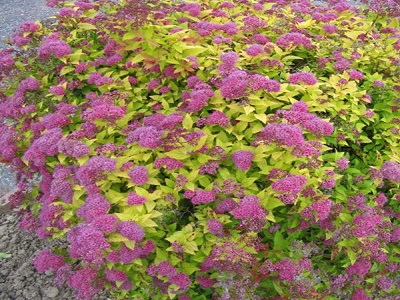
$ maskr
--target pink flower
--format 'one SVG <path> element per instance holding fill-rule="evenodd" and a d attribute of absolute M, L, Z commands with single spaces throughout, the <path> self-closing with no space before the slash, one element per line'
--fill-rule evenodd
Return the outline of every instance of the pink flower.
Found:
<path fill-rule="evenodd" d="M 73 288 L 77 297 L 81 299 L 86 299 L 84 300 L 92 299 L 95 295 L 97 293 L 102 289 L 102 286 L 94 283 L 98 277 L 97 275 L 98 271 L 89 267 L 85 267 L 73 272 L 68 278 L 67 282 L 69 286 Z"/>
<path fill-rule="evenodd" d="M 113 269 L 111 270 L 105 270 L 105 275 L 106 279 L 110 281 L 115 282 L 119 281 L 122 282 L 128 279 L 127 275 L 123 271 L 117 270 L 113 270 Z"/>
<path fill-rule="evenodd" d="M 183 167 L 183 163 L 175 159 L 168 157 L 164 157 L 162 158 L 157 158 L 154 162 L 154 167 L 156 168 L 160 168 L 164 166 L 165 166 L 167 170 L 171 170 L 178 169 Z"/>
<path fill-rule="evenodd" d="M 146 127 L 142 127 L 138 128 L 131 132 L 129 132 L 127 136 L 126 141 L 128 143 L 138 142 L 139 145 L 146 148 L 154 149 L 158 147 L 162 144 L 162 137 L 163 131 L 156 128 L 157 127 L 151 126 L 144 126 Z"/>
<path fill-rule="evenodd" d="M 292 84 L 297 84 L 302 83 L 306 85 L 315 85 L 317 82 L 317 80 L 313 74 L 306 72 L 300 72 L 298 73 L 294 73 L 289 75 L 289 83 Z"/>
<path fill-rule="evenodd" d="M 289 48 L 293 46 L 302 46 L 306 48 L 311 48 L 312 46 L 312 41 L 301 33 L 288 33 L 282 36 L 281 36 L 277 39 L 276 44 L 280 47 L 285 49 Z"/>
<path fill-rule="evenodd" d="M 221 127 L 226 127 L 230 125 L 230 121 L 228 117 L 227 117 L 225 113 L 218 111 L 213 111 L 209 116 L 207 120 L 207 124 L 211 124 L 209 125 L 215 124 L 220 126 Z"/>
<path fill-rule="evenodd" d="M 156 275 L 162 276 L 171 277 L 177 274 L 177 270 L 176 269 L 170 262 L 166 261 L 163 261 L 158 264 L 159 265 L 154 265 L 150 266 L 147 270 L 147 273 L 151 276 L 158 276 Z"/>
<path fill-rule="evenodd" d="M 49 89 L 49 93 L 60 96 L 65 95 L 66 93 L 65 89 L 61 86 L 51 86 Z"/>
<path fill-rule="evenodd" d="M 223 224 L 217 220 L 215 219 L 211 219 L 207 221 L 207 226 L 209 231 L 213 234 L 219 236 L 222 234 L 223 230 Z"/>
<path fill-rule="evenodd" d="M 391 233 L 390 241 L 393 243 L 397 243 L 400 242 L 400 226 L 395 227 Z"/>
<path fill-rule="evenodd" d="M 188 290 L 191 283 L 190 279 L 188 275 L 184 273 L 177 273 L 169 278 L 169 282 L 179 287 L 182 292 Z"/>
<path fill-rule="evenodd" d="M 220 89 L 222 96 L 229 99 L 233 99 L 240 98 L 246 95 L 247 81 L 247 73 L 244 71 L 233 71 L 229 76 L 224 79 L 223 79 L 221 88 Z"/>
<path fill-rule="evenodd" d="M 351 62 L 349 60 L 342 58 L 338 60 L 334 65 L 334 67 L 337 71 L 342 72 L 348 68 L 351 64 Z"/>
<path fill-rule="evenodd" d="M 324 27 L 323 28 L 328 34 L 332 34 L 336 32 L 337 31 L 337 27 L 336 25 L 326 24 L 322 26 Z"/>
<path fill-rule="evenodd" d="M 146 202 L 146 198 L 140 196 L 133 192 L 132 192 L 128 194 L 128 199 L 127 201 L 128 205 L 138 205 L 142 204 Z"/>
<path fill-rule="evenodd" d="M 132 241 L 141 242 L 143 239 L 145 235 L 143 228 L 133 221 L 123 221 L 117 224 L 117 229 L 118 233 Z"/>
<path fill-rule="evenodd" d="M 160 85 L 161 81 L 158 79 L 153 79 L 151 80 L 150 80 L 147 86 L 147 91 L 151 91 L 153 90 Z"/>
<path fill-rule="evenodd" d="M 350 79 L 361 80 L 364 78 L 364 74 L 360 72 L 357 70 L 353 69 L 349 69 L 348 72 L 350 76 Z"/>
<path fill-rule="evenodd" d="M 51 114 L 46 114 L 41 122 L 41 124 L 43 124 L 46 129 L 50 129 L 58 127 L 61 127 L 59 128 L 66 126 L 71 123 L 71 120 L 66 116 L 60 113 L 49 113 Z"/>
<path fill-rule="evenodd" d="M 334 130 L 334 128 L 332 124 L 321 119 L 317 117 L 305 121 L 301 123 L 302 127 L 315 134 L 317 137 L 328 136 L 332 134 Z"/>
<path fill-rule="evenodd" d="M 264 76 L 257 74 L 251 76 L 250 75 L 248 84 L 251 89 L 253 89 L 253 91 L 262 90 L 262 89 L 267 91 L 268 92 L 279 92 L 280 90 L 280 84 L 278 81 L 270 79 Z"/>
<path fill-rule="evenodd" d="M 230 212 L 235 218 L 240 219 L 258 219 L 263 220 L 266 216 L 268 213 L 259 203 L 259 198 L 255 196 L 251 195 L 249 195 L 240 200 L 238 206 L 236 207 Z"/>
<path fill-rule="evenodd" d="M 191 199 L 191 202 L 196 205 L 204 204 L 209 203 L 215 201 L 215 195 L 213 191 L 197 190 L 194 195 Z"/>
<path fill-rule="evenodd" d="M 134 259 L 139 258 L 143 253 L 142 249 L 136 244 L 134 249 L 131 249 L 122 244 L 119 254 L 120 260 L 122 263 L 127 264 L 131 263 Z"/>
<path fill-rule="evenodd" d="M 80 258 L 89 263 L 98 263 L 102 261 L 104 253 L 103 254 L 104 249 L 109 249 L 110 245 L 106 239 L 103 232 L 93 226 L 93 225 L 85 223 L 81 223 L 80 225 L 70 228 L 67 234 L 67 239 L 70 244 L 69 253 L 70 257 L 76 259 Z"/>
<path fill-rule="evenodd" d="M 254 158 L 254 154 L 250 151 L 240 150 L 236 151 L 232 154 L 232 159 L 235 165 L 238 169 L 247 171 L 251 167 L 253 158 Z"/>
<path fill-rule="evenodd" d="M 56 270 L 61 267 L 65 264 L 64 261 L 63 257 L 55 254 L 50 250 L 49 249 L 45 249 L 40 252 L 33 260 L 33 264 L 38 272 L 41 273 L 50 270 Z"/>
<path fill-rule="evenodd" d="M 27 91 L 33 91 L 37 89 L 41 86 L 41 84 L 36 78 L 32 77 L 27 77 L 20 82 L 18 87 L 18 91 L 20 91 L 23 93 L 25 93 Z"/>
<path fill-rule="evenodd" d="M 282 259 L 279 263 L 274 264 L 275 271 L 276 269 L 279 273 L 279 279 L 286 281 L 294 281 L 297 274 L 297 267 L 295 263 L 293 263 L 290 259 L 284 258 L 286 259 Z"/>
<path fill-rule="evenodd" d="M 281 123 L 279 124 L 268 124 L 262 131 L 256 141 L 261 141 L 267 144 L 274 142 L 280 145 L 291 146 L 301 146 L 305 141 L 301 128 L 299 126 Z"/>
<path fill-rule="evenodd" d="M 264 52 L 264 47 L 261 45 L 257 44 L 253 44 L 246 49 L 246 53 L 250 56 L 254 56 L 254 57 Z"/>
<path fill-rule="evenodd" d="M 302 188 L 307 182 L 307 181 L 306 177 L 299 175 L 289 175 L 285 177 L 285 178 L 277 180 L 278 181 L 273 182 L 271 186 L 274 191 L 279 192 L 285 192 L 293 194 L 298 194 L 301 192 Z"/>
<path fill-rule="evenodd" d="M 349 159 L 345 158 L 347 157 L 344 157 L 340 158 L 340 159 L 336 161 L 339 171 L 343 171 L 344 170 L 348 167 L 349 163 Z"/>
<path fill-rule="evenodd" d="M 331 200 L 327 199 L 326 199 L 319 202 L 315 202 L 311 204 L 311 209 L 315 211 L 319 220 L 323 220 L 327 219 L 331 210 L 331 208 L 333 204 Z"/>
<path fill-rule="evenodd" d="M 87 196 L 85 203 L 77 210 L 77 214 L 79 217 L 84 219 L 88 221 L 93 221 L 96 217 L 107 214 L 111 207 L 110 203 L 109 203 L 103 195 L 99 194 L 92 194 Z"/>
<path fill-rule="evenodd" d="M 351 300 L 370 300 L 372 299 L 368 297 L 363 289 L 359 288 L 357 290 L 356 289 L 352 295 Z"/>
<path fill-rule="evenodd" d="M 183 7 L 182 8 L 183 11 L 188 11 L 189 13 L 192 17 L 196 17 L 200 15 L 201 11 L 201 7 L 200 4 L 191 2 L 193 3 L 185 3 Z"/>
<path fill-rule="evenodd" d="M 353 265 L 348 266 L 346 270 L 346 274 L 350 275 L 354 275 L 365 276 L 368 272 L 370 269 L 372 265 L 370 260 L 364 257 L 362 257 L 358 259 L 357 260 Z"/>
<path fill-rule="evenodd" d="M 99 230 L 103 232 L 110 232 L 114 231 L 116 224 L 116 217 L 113 215 L 106 214 L 102 215 L 99 215 L 93 218 L 92 225 Z"/>
<path fill-rule="evenodd" d="M 42 44 L 39 48 L 38 53 L 39 57 L 42 59 L 49 59 L 52 54 L 58 58 L 61 58 L 67 55 L 72 53 L 72 51 L 70 47 L 65 41 L 56 39 L 49 37 Z"/>
<path fill-rule="evenodd" d="M 202 288 L 211 288 L 216 282 L 217 284 L 217 280 L 213 279 L 208 278 L 210 277 L 204 276 L 198 276 L 197 275 L 196 280 Z"/>
<path fill-rule="evenodd" d="M 383 178 L 399 182 L 400 184 L 400 164 L 396 162 L 390 161 L 386 161 L 383 165 L 381 169 L 381 171 Z"/>
<path fill-rule="evenodd" d="M 142 185 L 147 183 L 149 179 L 148 178 L 147 170 L 145 166 L 136 166 L 138 167 L 134 167 L 128 174 L 133 183 L 137 185 Z"/>

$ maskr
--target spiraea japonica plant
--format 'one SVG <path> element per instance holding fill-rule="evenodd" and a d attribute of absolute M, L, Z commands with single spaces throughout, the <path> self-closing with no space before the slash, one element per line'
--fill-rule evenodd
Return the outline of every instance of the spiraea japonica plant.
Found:
<path fill-rule="evenodd" d="M 19 176 L 18 190 L 11 198 L 13 205 L 21 208 L 21 228 L 35 231 L 40 239 L 60 239 L 65 247 L 44 250 L 32 261 L 39 272 L 54 270 L 56 284 L 66 284 L 75 289 L 79 298 L 92 300 L 101 289 L 109 289 L 117 299 L 395 299 L 400 292 L 400 81 L 400 34 L 397 1 L 389 1 L 391 6 L 370 6 L 364 11 L 340 1 L 329 1 L 329 5 L 318 5 L 306 0 L 163 1 L 163 5 L 125 0 L 121 1 L 50 1 L 61 8 L 53 24 L 24 23 L 10 39 L 16 47 L 0 51 L 0 72 L 1 161 L 14 167 Z M 38 173 L 40 180 L 36 186 L 29 184 Z"/>

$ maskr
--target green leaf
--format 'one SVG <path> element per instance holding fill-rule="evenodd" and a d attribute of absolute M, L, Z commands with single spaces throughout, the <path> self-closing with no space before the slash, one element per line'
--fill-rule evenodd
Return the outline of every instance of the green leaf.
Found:
<path fill-rule="evenodd" d="M 187 274 L 190 275 L 195 272 L 199 270 L 200 269 L 192 264 L 185 262 L 183 262 L 182 265 L 182 271 Z"/>
<path fill-rule="evenodd" d="M 193 127 L 193 122 L 192 117 L 188 114 L 186 114 L 182 123 L 183 127 L 184 128 L 188 130 L 191 130 Z"/>
<path fill-rule="evenodd" d="M 97 30 L 97 27 L 96 26 L 89 23 L 78 23 L 78 27 L 79 29 L 88 30 Z"/>
<path fill-rule="evenodd" d="M 11 258 L 12 256 L 12 254 L 0 252 L 0 258 Z"/>
<path fill-rule="evenodd" d="M 287 242 L 284 238 L 281 232 L 279 231 L 278 230 L 275 234 L 274 239 L 274 250 L 284 250 L 288 247 Z"/>

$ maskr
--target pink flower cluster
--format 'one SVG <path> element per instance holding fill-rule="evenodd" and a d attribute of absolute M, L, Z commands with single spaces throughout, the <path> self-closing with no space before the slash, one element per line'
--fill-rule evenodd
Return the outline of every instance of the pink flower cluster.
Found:
<path fill-rule="evenodd" d="M 128 205 L 138 205 L 142 204 L 146 202 L 146 198 L 138 195 L 134 192 L 132 192 L 128 194 L 128 198 L 127 201 Z"/>
<path fill-rule="evenodd" d="M 103 232 L 94 227 L 92 224 L 83 223 L 79 225 L 72 228 L 68 231 L 67 238 L 70 245 L 69 254 L 71 258 L 78 259 L 82 259 L 86 262 L 100 264 L 103 260 L 103 253 L 104 249 L 110 248 L 110 245 L 105 237 Z"/>
<path fill-rule="evenodd" d="M 337 166 L 338 166 L 339 171 L 343 171 L 344 170 L 349 166 L 349 162 L 350 162 L 348 158 L 344 157 L 340 158 L 340 159 L 336 161 Z"/>
<path fill-rule="evenodd" d="M 77 210 L 77 214 L 79 217 L 84 219 L 89 222 L 94 220 L 97 216 L 104 215 L 109 211 L 111 206 L 110 204 L 104 196 L 100 194 L 92 194 L 87 196 L 85 203 Z"/>
<path fill-rule="evenodd" d="M 107 233 L 115 231 L 116 227 L 117 220 L 115 215 L 105 214 L 101 214 L 95 217 L 94 217 L 91 223 L 94 227 L 102 232 Z"/>
<path fill-rule="evenodd" d="M 192 203 L 196 205 L 199 205 L 209 203 L 215 201 L 215 194 L 213 191 L 199 190 L 194 191 L 196 192 L 192 192 L 192 194 L 187 197 L 185 193 L 185 197 L 190 198 Z"/>
<path fill-rule="evenodd" d="M 112 172 L 116 170 L 116 162 L 114 159 L 101 156 L 92 156 L 88 162 L 80 167 L 79 168 L 76 174 L 76 177 L 82 185 L 88 187 L 95 183 L 96 181 L 104 178 L 103 172 Z"/>
<path fill-rule="evenodd" d="M 87 266 L 77 270 L 73 272 L 69 277 L 67 282 L 70 287 L 74 289 L 76 295 L 79 299 L 86 300 L 91 300 L 103 287 L 99 282 L 98 277 L 99 278 L 97 270 Z"/>
<path fill-rule="evenodd" d="M 276 45 L 282 48 L 287 49 L 294 46 L 303 46 L 303 47 L 308 49 L 313 47 L 311 39 L 308 38 L 302 34 L 301 33 L 291 32 L 279 37 L 276 41 Z"/>
<path fill-rule="evenodd" d="M 207 227 L 210 232 L 211 233 L 217 236 L 221 236 L 223 232 L 223 224 L 219 221 L 215 219 L 211 219 L 207 221 Z"/>
<path fill-rule="evenodd" d="M 239 151 L 235 151 L 232 155 L 232 160 L 238 169 L 247 171 L 251 167 L 254 156 L 253 152 L 244 150 L 237 150 Z"/>
<path fill-rule="evenodd" d="M 206 121 L 207 124 L 211 125 L 215 124 L 221 127 L 226 127 L 230 125 L 230 121 L 228 117 L 227 117 L 225 113 L 218 111 L 213 111 L 209 116 Z"/>
<path fill-rule="evenodd" d="M 114 81 L 111 77 L 103 76 L 98 72 L 92 72 L 87 80 L 87 81 L 89 84 L 93 84 L 97 86 L 102 86 L 106 84 L 110 84 Z"/>
<path fill-rule="evenodd" d="M 222 82 L 222 86 L 220 87 L 220 91 L 222 96 L 228 99 L 235 99 L 243 97 L 246 95 L 247 84 L 248 76 L 246 72 L 237 70 L 230 73 L 228 77 L 224 78 Z"/>
<path fill-rule="evenodd" d="M 348 266 L 346 270 L 346 274 L 350 275 L 356 275 L 363 276 L 367 274 L 370 269 L 372 265 L 370 260 L 369 259 L 365 257 L 362 257 L 358 259 L 357 260 L 353 265 Z"/>
<path fill-rule="evenodd" d="M 166 157 L 158 158 L 154 161 L 154 167 L 156 168 L 160 168 L 164 166 L 165 166 L 167 170 L 172 170 L 179 169 L 183 167 L 183 163 L 175 159 L 174 159 L 167 156 Z"/>
<path fill-rule="evenodd" d="M 71 123 L 71 120 L 66 116 L 60 113 L 55 112 L 57 113 L 53 113 L 47 114 L 45 115 L 40 123 L 41 124 L 42 124 L 44 128 L 49 129 L 60 127 L 60 128 L 66 126 Z"/>
<path fill-rule="evenodd" d="M 84 111 L 82 115 L 82 120 L 93 121 L 99 119 L 105 120 L 110 122 L 114 122 L 119 119 L 120 119 L 125 116 L 126 111 L 126 107 L 121 107 L 109 104 L 99 104 L 101 105 L 96 105 L 91 108 Z"/>
<path fill-rule="evenodd" d="M 396 162 L 390 161 L 386 161 L 383 165 L 381 169 L 381 171 L 383 178 L 395 181 L 400 183 L 400 164 Z"/>
<path fill-rule="evenodd" d="M 292 105 L 291 110 L 278 110 L 276 114 L 286 119 L 289 123 L 294 125 L 297 124 L 301 125 L 303 128 L 313 133 L 318 137 L 327 136 L 333 134 L 334 128 L 332 124 L 321 119 L 315 115 L 308 112 L 308 108 L 306 102 L 298 101 Z"/>
<path fill-rule="evenodd" d="M 260 90 L 264 90 L 268 92 L 279 92 L 281 87 L 280 83 L 278 81 L 270 79 L 264 76 L 258 74 L 254 74 L 254 75 L 249 76 L 248 86 L 254 91 Z"/>
<path fill-rule="evenodd" d="M 151 126 L 145 126 L 136 129 L 133 131 L 129 132 L 127 136 L 126 141 L 128 143 L 138 142 L 139 145 L 146 148 L 154 149 L 162 145 L 162 139 L 163 131 L 156 128 L 157 127 Z"/>
<path fill-rule="evenodd" d="M 267 144 L 273 142 L 279 145 L 290 146 L 288 147 L 295 146 L 300 146 L 304 144 L 305 140 L 303 135 L 302 130 L 299 126 L 281 123 L 277 124 L 274 123 L 266 125 L 260 133 L 256 141 L 261 141 Z"/>
<path fill-rule="evenodd" d="M 318 220 L 323 220 L 327 219 L 330 213 L 333 203 L 330 199 L 324 199 L 324 200 L 317 202 L 313 202 L 311 205 L 311 209 L 316 212 L 316 213 Z"/>
<path fill-rule="evenodd" d="M 135 222 L 133 221 L 122 221 L 117 224 L 117 228 L 116 228 L 118 233 L 132 241 L 140 242 L 144 239 L 145 233 L 142 227 Z"/>
<path fill-rule="evenodd" d="M 39 48 L 38 50 L 38 54 L 41 59 L 48 59 L 53 55 L 58 58 L 61 58 L 67 55 L 72 53 L 72 51 L 70 47 L 65 41 L 57 39 L 58 38 L 48 37 L 42 44 Z"/>
<path fill-rule="evenodd" d="M 33 164 L 37 166 L 41 166 L 45 164 L 45 156 L 55 156 L 58 152 L 58 147 L 57 145 L 63 135 L 60 128 L 54 128 L 47 131 L 40 137 L 34 141 L 32 143 L 27 150 L 24 155 L 24 159 L 28 160 Z"/>
<path fill-rule="evenodd" d="M 229 99 L 235 99 L 243 97 L 247 95 L 246 89 L 249 87 L 254 91 L 260 90 L 264 90 L 268 92 L 280 92 L 280 84 L 278 81 L 270 79 L 264 76 L 257 74 L 249 75 L 244 71 L 235 70 L 230 73 L 227 77 L 223 79 L 220 89 L 222 96 Z"/>
<path fill-rule="evenodd" d="M 156 265 L 152 265 L 147 269 L 147 273 L 155 279 L 153 280 L 159 279 L 159 277 L 166 277 L 168 284 L 173 284 L 179 287 L 179 291 L 182 292 L 186 291 L 190 287 L 191 283 L 189 276 L 185 273 L 179 272 L 177 270 L 172 264 L 167 261 L 163 261 Z"/>
<path fill-rule="evenodd" d="M 271 188 L 276 192 L 288 193 L 298 195 L 301 191 L 303 187 L 307 182 L 307 178 L 301 175 L 288 175 L 283 178 L 279 179 L 272 183 Z"/>
<path fill-rule="evenodd" d="M 59 151 L 68 156 L 75 157 L 73 158 L 78 158 L 89 154 L 90 150 L 90 147 L 88 146 L 83 142 L 76 140 L 65 138 L 59 141 L 57 145 Z"/>
<path fill-rule="evenodd" d="M 147 183 L 149 179 L 148 180 L 148 175 L 147 170 L 145 166 L 137 166 L 133 168 L 128 174 L 132 182 L 137 185 L 143 185 Z"/>
<path fill-rule="evenodd" d="M 260 200 L 257 196 L 249 195 L 240 200 L 237 206 L 229 212 L 236 218 L 239 219 L 249 219 L 254 220 L 258 219 L 262 220 L 266 217 L 268 213 L 260 204 Z"/>
<path fill-rule="evenodd" d="M 50 250 L 49 249 L 45 249 L 38 253 L 34 259 L 33 260 L 33 264 L 36 270 L 40 273 L 50 270 L 56 270 L 61 267 L 65 264 L 64 261 L 63 257 L 55 254 Z"/>
<path fill-rule="evenodd" d="M 288 79 L 290 84 L 298 84 L 302 83 L 306 85 L 313 85 L 317 84 L 317 80 L 315 76 L 313 74 L 306 72 L 297 72 L 299 73 L 294 73 L 289 75 L 289 79 Z"/>
<path fill-rule="evenodd" d="M 367 212 L 362 214 L 361 214 L 354 217 L 353 222 L 356 226 L 356 227 L 352 229 L 352 234 L 353 233 L 355 237 L 360 238 L 369 236 L 373 234 L 377 233 L 377 226 L 382 224 L 382 220 L 380 216 L 378 215 L 373 215 Z"/>

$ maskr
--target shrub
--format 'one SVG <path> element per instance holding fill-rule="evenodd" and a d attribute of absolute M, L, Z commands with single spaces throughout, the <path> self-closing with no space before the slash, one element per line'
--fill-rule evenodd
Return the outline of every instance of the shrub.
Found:
<path fill-rule="evenodd" d="M 65 2 L 53 25 L 24 24 L 12 39 L 21 50 L 6 49 L 0 52 L 1 88 L 0 116 L 3 120 L 0 147 L 1 161 L 15 167 L 19 175 L 18 191 L 11 199 L 23 212 L 22 227 L 36 232 L 39 237 L 64 240 L 68 246 L 44 250 L 34 262 L 39 271 L 56 268 L 56 283 L 72 286 L 81 298 L 90 299 L 101 289 L 108 288 L 120 299 L 390 299 L 399 294 L 400 147 L 398 138 L 400 121 L 399 72 L 400 32 L 394 6 L 384 13 L 374 7 L 365 13 L 340 1 L 332 1 L 330 6 L 317 6 L 307 1 L 201 1 L 194 3 L 166 1 L 163 7 L 148 6 L 152 11 L 145 23 L 135 16 L 135 1 Z M 36 174 L 40 174 L 39 183 L 31 187 L 30 183 Z"/>

